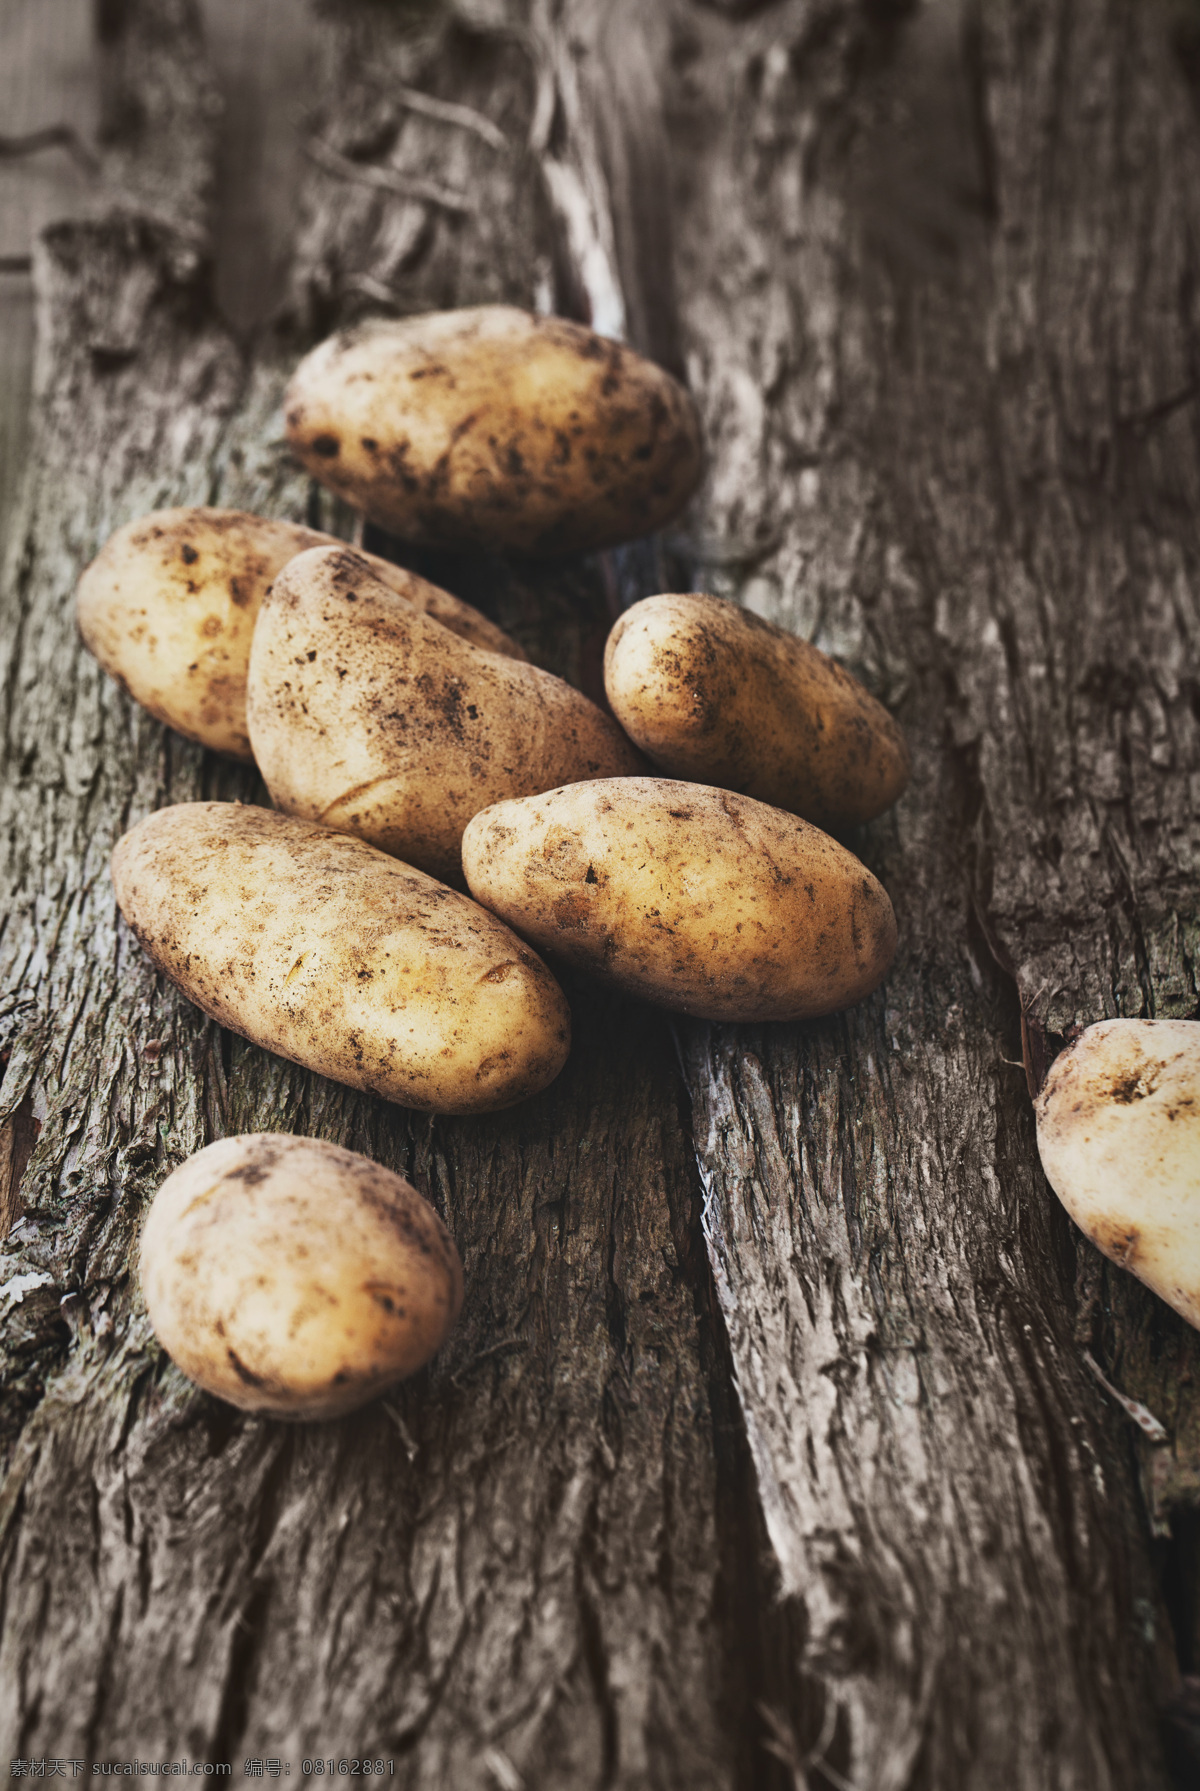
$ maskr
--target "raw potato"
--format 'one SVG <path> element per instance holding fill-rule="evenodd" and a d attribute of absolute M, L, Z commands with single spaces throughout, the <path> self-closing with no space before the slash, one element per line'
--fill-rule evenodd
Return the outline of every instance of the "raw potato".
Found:
<path fill-rule="evenodd" d="M 1113 1262 L 1131 1271 L 1194 1326 L 1200 1329 L 1200 1024 L 1194 1021 L 1118 1019 L 1095 1024 L 1054 1061 L 1036 1104 L 1038 1144 L 1044 1170 L 1054 1190 L 1080 1228 Z"/>
<path fill-rule="evenodd" d="M 408 540 L 456 546 L 466 541 L 541 555 L 603 547 L 656 530 L 682 509 L 699 481 L 702 459 L 697 415 L 685 390 L 658 366 L 577 324 L 500 305 L 361 324 L 321 344 L 299 365 L 284 401 L 289 442 L 311 474 L 377 521 Z"/>
<path fill-rule="evenodd" d="M 460 1257 L 436 1213 L 404 1179 L 364 1157 L 326 1142 L 285 1134 L 257 1134 L 223 1138 L 192 1156 L 161 1184 L 141 1237 L 140 1274 L 151 1321 L 159 1340 L 182 1371 L 205 1390 L 247 1411 L 293 1419 L 329 1418 L 347 1412 L 419 1369 L 443 1343 L 461 1310 L 463 1289 Z"/>
<path fill-rule="evenodd" d="M 207 508 L 177 508 L 151 513 L 118 530 L 83 574 L 77 592 L 77 622 L 86 645 L 106 671 L 159 720 L 211 749 L 252 760 L 245 714 L 245 685 L 251 640 L 259 607 L 270 583 L 293 556 L 314 546 L 338 545 L 335 538 L 297 524 L 262 518 L 245 512 Z M 365 554 L 376 575 L 405 600 L 464 638 L 522 661 L 526 655 L 509 637 L 471 606 L 384 559 Z"/>
<path fill-rule="evenodd" d="M 893 960 L 897 934 L 891 903 L 879 883 L 851 853 L 810 824 L 743 796 L 679 781 L 641 778 L 597 781 L 497 805 L 476 816 L 463 836 L 463 864 L 472 893 L 528 939 L 637 995 L 697 1017 L 733 1021 L 795 1020 L 829 1013 L 862 999 L 878 985 Z"/>
<path fill-rule="evenodd" d="M 869 821 L 896 801 L 908 782 L 911 764 L 904 737 L 890 715 L 855 678 L 814 647 L 732 603 L 705 594 L 651 596 L 630 608 L 612 628 L 605 654 L 605 686 L 615 715 L 635 743 L 668 774 L 734 790 L 796 813 L 822 827 L 839 827 Z"/>
<path fill-rule="evenodd" d="M 209 1016 L 256 1043 L 332 1079 L 424 1111 L 467 1113 L 505 1108 L 541 1090 L 559 1073 L 569 1051 L 569 1009 L 556 981 L 532 951 L 476 903 L 366 844 L 269 810 L 237 804 L 199 803 L 169 807 L 147 816 L 117 843 L 112 874 L 121 911 L 157 967 Z"/>
<path fill-rule="evenodd" d="M 293 560 L 276 581 L 259 617 L 251 658 L 247 699 L 253 750 L 274 802 L 281 810 L 363 838 L 441 878 L 461 882 L 460 841 L 468 820 L 491 802 L 589 778 L 637 772 L 645 765 L 618 727 L 584 696 L 546 671 L 473 647 L 395 599 L 359 556 L 345 548 L 313 550 Z"/>

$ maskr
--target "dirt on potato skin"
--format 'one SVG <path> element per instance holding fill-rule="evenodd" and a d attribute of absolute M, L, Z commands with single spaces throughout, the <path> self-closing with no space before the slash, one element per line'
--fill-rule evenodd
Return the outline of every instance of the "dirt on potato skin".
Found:
<path fill-rule="evenodd" d="M 253 632 L 268 587 L 292 558 L 313 547 L 342 545 L 333 537 L 291 521 L 213 507 L 177 507 L 144 515 L 115 532 L 81 576 L 75 605 L 82 640 L 107 673 L 159 720 L 209 749 L 253 763 L 246 718 L 246 682 Z M 463 639 L 523 662 L 525 651 L 478 610 L 418 576 L 373 555 L 363 555 L 373 572 L 400 598 Z"/>
<path fill-rule="evenodd" d="M 281 1133 L 240 1135 L 219 1140 L 187 1159 L 159 1188 L 144 1227 L 140 1259 L 142 1285 L 156 1333 L 180 1368 L 206 1390 L 244 1410 L 291 1419 L 325 1418 L 352 1409 L 423 1364 L 445 1339 L 461 1311 L 464 1278 L 457 1251 L 438 1215 L 406 1180 L 367 1158 L 322 1140 Z"/>
<path fill-rule="evenodd" d="M 543 318 L 503 305 L 356 326 L 323 344 L 298 367 L 284 401 L 288 439 L 312 475 L 402 538 L 435 547 L 470 543 L 545 557 L 596 549 L 651 533 L 680 512 L 698 485 L 704 464 L 697 415 L 688 394 L 671 376 L 624 345 L 562 318 Z"/>
<path fill-rule="evenodd" d="M 463 865 L 473 894 L 540 948 L 627 991 L 697 1018 L 731 1021 L 796 1020 L 826 1014 L 864 998 L 881 982 L 896 951 L 897 935 L 892 905 L 879 883 L 852 854 L 806 822 L 736 793 L 667 779 L 631 778 L 594 781 L 503 804 L 476 817 L 464 834 Z"/>
<path fill-rule="evenodd" d="M 1119 1018 L 1093 1024 L 1055 1059 L 1035 1103 L 1038 1145 L 1044 1171 L 1054 1191 L 1081 1230 L 1111 1261 L 1135 1274 L 1193 1324 L 1200 1324 L 1200 1281 L 1196 1280 L 1197 1241 L 1192 1208 L 1197 1164 L 1200 1158 L 1200 1025 L 1195 1021 Z"/>
<path fill-rule="evenodd" d="M 339 1081 L 422 1111 L 467 1113 L 502 1109 L 540 1091 L 559 1073 L 570 1047 L 570 1013 L 556 981 L 534 953 L 477 903 L 359 840 L 270 810 L 237 804 L 193 803 L 157 810 L 126 834 L 113 853 L 113 881 L 124 918 L 155 965 L 210 1017 L 259 1045 Z M 499 965 L 514 966 L 500 982 L 487 976 Z"/>
<path fill-rule="evenodd" d="M 1088 1121 L 1103 1119 L 1112 1107 L 1130 1107 L 1153 1096 L 1164 1084 L 1170 1089 L 1170 1103 L 1163 1113 L 1168 1122 L 1194 1115 L 1200 1096 L 1200 1027 L 1193 1021 L 1121 1018 L 1098 1022 L 1088 1028 L 1054 1060 L 1034 1104 L 1040 1133 L 1055 1137 L 1081 1132 Z"/>
<path fill-rule="evenodd" d="M 299 556 L 279 575 L 263 608 L 251 657 L 248 697 L 249 727 L 258 763 L 276 804 L 287 812 L 361 838 L 449 883 L 461 884 L 461 833 L 472 816 L 497 801 L 587 779 L 637 773 L 645 763 L 614 721 L 580 692 L 549 673 L 461 642 L 396 599 L 355 551 L 340 547 Z"/>
<path fill-rule="evenodd" d="M 724 787 L 797 814 L 823 828 L 844 828 L 871 820 L 900 798 L 912 768 L 907 743 L 894 719 L 849 672 L 810 644 L 733 603 L 700 593 L 650 596 L 624 613 L 613 626 L 605 652 L 605 687 L 615 715 L 632 739 L 666 774 Z"/>

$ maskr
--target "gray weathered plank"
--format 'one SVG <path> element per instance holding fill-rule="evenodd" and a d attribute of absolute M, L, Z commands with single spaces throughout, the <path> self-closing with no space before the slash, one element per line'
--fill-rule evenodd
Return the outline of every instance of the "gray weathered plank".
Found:
<path fill-rule="evenodd" d="M 11 880 L 4 933 L 11 1057 L 1 1098 L 11 1149 L 39 1125 L 1 1275 L 9 1300 L 8 1474 L 4 1494 L 3 1732 L 12 1755 L 127 1758 L 148 1746 L 193 1756 L 390 1754 L 408 1784 L 488 1785 L 514 1769 L 536 1783 L 730 1784 L 748 1701 L 744 1645 L 731 1633 L 742 1547 L 718 1534 L 718 1509 L 737 1497 L 715 1427 L 730 1420 L 723 1373 L 703 1297 L 695 1186 L 663 1022 L 574 989 L 578 1043 L 569 1071 L 541 1101 L 496 1119 L 428 1121 L 347 1093 L 225 1038 L 154 977 L 116 918 L 104 864 L 127 821 L 164 801 L 257 791 L 250 774 L 213 764 L 136 713 L 79 649 L 69 599 L 80 566 L 115 524 L 157 503 L 209 498 L 304 515 L 312 496 L 279 447 L 281 376 L 313 334 L 393 294 L 406 309 L 506 296 L 529 302 L 549 260 L 545 205 L 525 149 L 538 88 L 529 39 L 429 16 L 411 30 L 378 6 L 344 7 L 324 28 L 317 130 L 339 155 L 374 153 L 472 193 L 469 220 L 313 170 L 298 231 L 292 305 L 247 367 L 212 310 L 202 236 L 215 126 L 189 8 L 143 0 L 110 13 L 109 106 L 130 98 L 108 178 L 127 192 L 120 217 L 52 230 L 38 258 L 42 326 L 35 478 L 11 570 L 5 831 Z M 342 1139 L 406 1170 L 443 1210 L 465 1258 L 470 1294 L 457 1336 L 431 1374 L 356 1420 L 298 1430 L 230 1415 L 186 1387 L 153 1346 L 128 1265 L 141 1210 L 164 1169 L 212 1135 L 266 1125 Z M 507 620 L 557 665 L 575 670 L 603 632 L 604 594 L 592 568 L 531 577 L 483 571 Z M 392 103 L 394 82 L 428 87 L 487 113 L 509 136 L 508 151 Z"/>
<path fill-rule="evenodd" d="M 696 17 L 674 109 L 687 187 L 679 287 L 714 460 L 703 508 L 710 582 L 848 657 L 898 707 L 915 751 L 913 790 L 861 845 L 897 902 L 902 948 L 884 990 L 852 1015 L 814 1027 L 686 1033 L 708 1236 L 771 1538 L 785 1587 L 806 1613 L 803 1659 L 839 1715 L 831 1758 L 855 1784 L 1121 1787 L 1162 1784 L 1154 1708 L 1171 1697 L 1178 1669 L 1130 1464 L 1133 1426 L 1102 1397 L 1082 1358 L 1074 1263 L 1090 1264 L 1039 1174 L 1011 981 L 1031 1010 L 1030 1067 L 1046 1033 L 1118 1012 L 1195 1013 L 1196 731 L 1186 664 L 1194 631 L 1194 412 L 1155 408 L 1188 388 L 1198 158 L 1195 120 L 1158 8 L 1016 4 L 932 7 L 891 42 L 838 6 L 771 8 L 750 30 Z M 1140 1335 L 1172 1340 L 1160 1384 L 1196 1356 L 1192 1334 L 1134 1282 L 1106 1275 L 1118 1362 Z"/>

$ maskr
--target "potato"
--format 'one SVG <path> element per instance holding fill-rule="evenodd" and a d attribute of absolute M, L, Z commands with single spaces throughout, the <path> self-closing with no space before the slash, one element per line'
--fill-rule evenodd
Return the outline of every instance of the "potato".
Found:
<path fill-rule="evenodd" d="M 465 1113 L 505 1108 L 545 1087 L 562 1067 L 569 1049 L 569 1010 L 557 983 L 537 957 L 503 925 L 474 902 L 364 843 L 272 811 L 238 804 L 194 803 L 163 809 L 145 818 L 117 843 L 112 875 L 121 912 L 157 967 L 205 1013 L 254 1042 L 332 1079 L 420 1110 Z"/>
<path fill-rule="evenodd" d="M 310 473 L 369 516 L 408 540 L 455 546 L 467 542 L 543 556 L 596 548 L 652 532 L 678 513 L 694 491 L 703 468 L 698 421 L 688 394 L 665 372 L 622 345 L 575 324 L 502 305 L 359 324 L 319 345 L 297 368 L 285 399 L 287 434 L 294 451 Z"/>
<path fill-rule="evenodd" d="M 1194 1326 L 1200 1329 L 1200 1022 L 1175 1020 L 1116 1019 L 1095 1024 L 1055 1060 L 1036 1102 L 1038 1147 L 1047 1179 L 1074 1220 L 1107 1257 L 1139 1278 Z"/>
<path fill-rule="evenodd" d="M 317 545 L 337 545 L 335 538 L 293 523 L 262 518 L 240 511 L 203 508 L 159 510 L 118 529 L 81 577 L 77 595 L 77 622 L 86 645 L 107 672 L 159 720 L 211 749 L 248 760 L 252 758 L 245 717 L 245 683 L 252 633 L 264 594 L 277 573 L 296 554 Z M 526 655 L 509 637 L 471 606 L 387 561 L 367 555 L 375 574 L 402 598 L 464 638 L 522 661 Z"/>
<path fill-rule="evenodd" d="M 162 1183 L 145 1222 L 140 1253 L 140 1275 L 152 1326 L 171 1358 L 199 1387 L 245 1410 L 285 1418 L 327 1418 L 349 1411 L 422 1366 L 442 1344 L 460 1312 L 463 1291 L 460 1258 L 437 1214 L 404 1179 L 362 1156 L 328 1143 L 287 1134 L 254 1134 L 221 1139 L 191 1157 Z"/>
<path fill-rule="evenodd" d="M 469 645 L 397 600 L 361 559 L 348 549 L 317 549 L 295 558 L 276 581 L 263 607 L 252 648 L 248 689 L 249 728 L 255 755 L 276 805 L 285 811 L 361 837 L 441 878 L 461 880 L 460 845 L 463 828 L 473 815 L 497 800 L 592 777 L 636 772 L 644 763 L 615 724 L 583 695 L 549 673 Z"/>
<path fill-rule="evenodd" d="M 728 788 L 793 812 L 825 828 L 867 822 L 895 802 L 908 782 L 911 764 L 904 738 L 890 715 L 853 677 L 816 648 L 730 602 L 704 595 L 655 595 L 632 606 L 613 626 L 605 652 L 605 686 L 614 714 L 637 745 L 669 775 Z"/>
<path fill-rule="evenodd" d="M 896 925 L 890 901 L 879 883 L 849 851 L 803 820 L 734 793 L 670 779 L 598 780 L 496 805 L 476 816 L 463 835 L 463 865 L 472 893 L 525 937 L 630 992 L 696 1017 L 732 1021 L 794 1020 L 825 1014 L 864 998 L 883 978 L 896 950 Z"/>

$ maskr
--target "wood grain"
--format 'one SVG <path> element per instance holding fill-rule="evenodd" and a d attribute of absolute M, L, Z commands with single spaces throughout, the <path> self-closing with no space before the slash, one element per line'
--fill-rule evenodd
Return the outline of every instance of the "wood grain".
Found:
<path fill-rule="evenodd" d="M 76 571 L 115 524 L 158 503 L 209 499 L 332 521 L 284 454 L 277 408 L 283 376 L 315 332 L 378 305 L 380 289 L 411 308 L 532 295 L 536 268 L 550 265 L 544 200 L 523 151 L 537 90 L 527 42 L 434 17 L 413 35 L 374 5 L 346 7 L 324 29 L 317 129 L 340 155 L 374 153 L 478 195 L 471 221 L 311 169 L 288 311 L 247 366 L 214 310 L 202 221 L 212 176 L 216 121 L 190 9 L 144 0 L 122 11 L 107 50 L 107 91 L 125 207 L 104 220 L 56 225 L 38 251 L 41 351 L 35 465 L 12 587 L 7 837 L 14 842 L 4 942 L 10 1056 L 0 1110 L 30 1099 L 45 1116 L 0 1277 L 9 1293 L 7 1476 L 3 1498 L 3 1731 L 12 1755 L 123 1759 L 150 1745 L 198 1758 L 371 1752 L 396 1758 L 406 1783 L 489 1785 L 506 1772 L 539 1783 L 733 1783 L 750 1704 L 750 1654 L 733 1622 L 747 1575 L 736 1507 L 743 1493 L 720 1343 L 704 1300 L 696 1181 L 663 1022 L 573 989 L 578 1046 L 569 1071 L 543 1099 L 489 1121 L 423 1120 L 320 1082 L 215 1031 L 156 978 L 117 919 L 104 863 L 128 820 L 170 799 L 262 793 L 250 774 L 208 761 L 137 713 L 78 648 L 69 607 Z M 395 1400 L 352 1420 L 300 1430 L 234 1417 L 185 1385 L 153 1345 L 128 1266 L 141 1210 L 164 1170 L 213 1135 L 275 1126 L 338 1139 L 403 1169 L 448 1218 L 471 1288 L 453 1347 Z M 604 590 L 593 566 L 483 570 L 491 606 L 565 671 L 603 630 Z M 492 117 L 513 150 L 392 103 L 393 83 L 419 86 Z"/>

